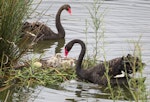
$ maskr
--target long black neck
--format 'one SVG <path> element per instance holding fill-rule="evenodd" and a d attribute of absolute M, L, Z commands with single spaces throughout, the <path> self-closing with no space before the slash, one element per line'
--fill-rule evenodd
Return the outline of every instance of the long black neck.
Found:
<path fill-rule="evenodd" d="M 64 38 L 65 37 L 65 33 L 64 29 L 61 24 L 60 19 L 61 12 L 64 10 L 62 6 L 58 11 L 56 16 L 56 20 L 55 24 L 56 22 L 56 27 L 58 31 L 58 34 L 59 38 Z"/>
<path fill-rule="evenodd" d="M 83 71 L 82 66 L 82 62 L 86 51 L 86 47 L 83 41 L 77 39 L 73 41 L 75 42 L 73 43 L 79 43 L 81 46 L 81 51 L 78 58 L 76 65 L 76 71 L 77 75 L 79 75 L 80 76 L 82 69 Z"/>

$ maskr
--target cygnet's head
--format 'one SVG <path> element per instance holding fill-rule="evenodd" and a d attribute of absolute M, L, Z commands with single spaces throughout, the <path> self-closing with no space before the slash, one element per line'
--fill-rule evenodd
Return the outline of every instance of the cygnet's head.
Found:
<path fill-rule="evenodd" d="M 55 57 L 57 58 L 61 58 L 62 57 L 60 53 L 56 53 Z"/>

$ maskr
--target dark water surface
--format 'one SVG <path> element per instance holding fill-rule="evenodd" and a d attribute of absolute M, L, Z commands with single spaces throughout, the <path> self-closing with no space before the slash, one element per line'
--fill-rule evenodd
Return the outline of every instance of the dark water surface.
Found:
<path fill-rule="evenodd" d="M 125 54 L 129 53 L 133 54 L 134 50 L 134 42 L 137 42 L 141 36 L 140 42 L 140 46 L 142 53 L 142 59 L 147 65 L 144 70 L 143 73 L 144 76 L 147 77 L 145 84 L 147 85 L 147 90 L 150 91 L 150 52 L 150 1 L 148 0 L 107 0 L 103 2 L 99 13 L 105 12 L 102 28 L 105 36 L 104 40 L 106 43 L 104 47 L 107 60 L 120 56 L 127 55 Z M 34 53 L 35 54 L 29 53 L 27 57 L 31 58 L 31 55 L 35 56 L 39 56 L 40 54 L 44 52 L 44 57 L 52 56 L 57 52 L 64 53 L 64 45 L 73 39 L 80 39 L 88 43 L 87 46 L 88 54 L 92 56 L 93 54 L 95 43 L 94 34 L 93 30 L 89 27 L 87 31 L 87 36 L 85 33 L 86 25 L 85 21 L 86 19 L 91 22 L 89 14 L 86 6 L 90 7 L 93 1 L 91 0 L 43 0 L 36 11 L 39 12 L 33 14 L 29 20 L 30 21 L 39 21 L 44 23 L 48 25 L 53 31 L 57 32 L 55 25 L 55 15 L 57 11 L 60 6 L 66 3 L 70 4 L 72 9 L 72 14 L 71 16 L 65 11 L 62 12 L 61 19 L 62 24 L 64 27 L 66 32 L 66 36 L 65 40 L 61 40 L 56 42 L 54 41 L 47 41 L 41 42 L 35 47 L 39 49 L 33 49 Z M 35 92 L 30 95 L 28 102 L 111 102 L 113 101 L 108 99 L 109 94 L 97 89 L 97 85 L 75 82 L 66 82 L 61 85 L 62 89 L 47 88 L 40 86 L 34 90 Z M 77 58 L 79 54 L 80 50 L 80 46 L 77 45 L 73 47 L 72 51 L 70 52 L 69 56 Z M 41 12 L 46 13 L 43 15 L 36 15 Z M 99 48 L 102 46 L 100 42 L 99 44 Z M 35 4 L 39 0 L 35 0 Z M 100 55 L 100 59 L 104 58 Z M 101 52 L 102 55 L 105 53 Z M 121 102 L 121 100 L 118 101 Z M 150 99 L 150 94 L 149 97 Z"/>

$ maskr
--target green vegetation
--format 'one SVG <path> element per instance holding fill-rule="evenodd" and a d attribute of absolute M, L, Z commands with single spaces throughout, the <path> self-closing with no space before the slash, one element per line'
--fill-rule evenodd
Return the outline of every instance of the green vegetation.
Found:
<path fill-rule="evenodd" d="M 76 76 L 74 70 L 75 69 L 67 68 L 57 68 L 59 69 L 51 68 L 38 68 L 34 66 L 33 65 L 33 64 L 35 60 L 29 61 L 31 62 L 26 62 L 27 64 L 26 66 L 16 69 L 18 63 L 23 63 L 20 59 L 25 52 L 27 51 L 28 47 L 22 48 L 24 47 L 19 48 L 18 45 L 20 46 L 24 46 L 24 42 L 20 38 L 22 32 L 21 31 L 23 22 L 25 21 L 32 11 L 30 8 L 32 3 L 32 0 L 5 0 L 1 0 L 0 3 L 0 67 L 0 92 L 14 86 L 26 86 L 28 87 L 36 85 L 41 85 L 48 86 L 51 84 L 55 85 L 70 79 L 74 79 Z"/>
<path fill-rule="evenodd" d="M 52 84 L 55 85 L 59 84 L 65 81 L 70 79 L 74 79 L 76 75 L 75 76 L 74 69 L 72 68 L 52 68 L 50 67 L 46 68 L 42 68 L 34 67 L 31 63 L 31 66 L 27 67 L 25 67 L 21 70 L 10 70 L 9 72 L 11 76 L 10 76 L 9 80 L 7 80 L 6 84 L 10 84 L 9 85 L 16 82 L 16 83 L 22 85 L 20 86 L 25 86 L 29 87 L 33 85 L 39 85 L 48 86 Z"/>
<path fill-rule="evenodd" d="M 28 17 L 29 13 L 28 11 L 32 2 L 32 0 L 0 0 L 0 87 L 6 86 L 0 90 L 0 91 L 5 89 L 9 88 L 11 84 L 8 85 L 7 81 L 11 80 L 11 71 L 18 62 L 24 52 L 26 52 L 26 48 L 22 49 L 19 49 L 17 45 L 22 44 L 22 42 L 20 42 L 21 31 L 22 25 L 24 21 Z"/>
<path fill-rule="evenodd" d="M 101 0 L 93 0 L 93 4 L 92 2 L 91 6 L 85 8 L 87 8 L 89 12 L 90 18 L 86 19 L 86 26 L 87 26 L 85 30 L 86 37 L 87 36 L 89 36 L 87 32 L 88 28 L 91 28 L 94 34 L 92 35 L 94 36 L 92 36 L 95 42 L 94 43 L 92 46 L 93 46 L 93 52 L 92 56 L 94 56 L 93 58 L 96 63 L 96 60 L 100 58 L 102 54 L 103 53 L 105 52 L 104 49 L 105 44 L 104 39 L 104 30 L 105 32 L 103 22 L 105 10 L 104 11 L 100 9 L 102 5 L 103 1 Z"/>
<path fill-rule="evenodd" d="M 24 48 L 21 52 L 17 46 L 18 42 L 19 44 L 21 33 L 21 29 L 23 20 L 25 20 L 28 15 L 28 10 L 32 1 L 30 0 L 1 0 L 0 3 L 0 63 L 1 69 L 6 69 L 6 67 L 8 67 L 12 66 L 17 63 L 18 59 L 20 58 L 22 54 L 25 50 Z"/>

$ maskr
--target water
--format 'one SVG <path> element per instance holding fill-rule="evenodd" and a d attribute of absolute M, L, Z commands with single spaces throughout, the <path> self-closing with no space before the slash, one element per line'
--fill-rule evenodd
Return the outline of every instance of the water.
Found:
<path fill-rule="evenodd" d="M 140 42 L 140 46 L 142 51 L 142 59 L 147 65 L 144 70 L 143 73 L 144 76 L 147 77 L 145 84 L 147 85 L 147 90 L 150 91 L 150 68 L 149 70 L 150 62 L 149 64 L 150 58 L 150 33 L 150 0 L 107 0 L 103 2 L 101 8 L 100 13 L 105 11 L 103 23 L 103 27 L 105 36 L 104 39 L 106 43 L 104 47 L 106 55 L 107 60 L 120 56 L 127 55 L 127 53 L 133 54 L 134 48 L 134 42 L 138 40 L 141 36 Z M 34 55 L 30 52 L 27 57 L 31 58 L 31 55 L 38 56 L 42 53 L 44 53 L 44 57 L 52 56 L 57 52 L 64 53 L 64 45 L 73 39 L 80 39 L 84 41 L 88 41 L 87 49 L 88 53 L 92 56 L 94 48 L 93 47 L 95 43 L 94 35 L 93 30 L 89 28 L 87 38 L 84 32 L 86 26 L 85 21 L 86 19 L 90 21 L 90 16 L 86 7 L 87 5 L 89 8 L 93 0 L 43 0 L 36 11 L 40 13 L 47 10 L 46 15 L 38 15 L 35 12 L 28 21 L 38 21 L 43 22 L 49 26 L 53 31 L 57 32 L 55 25 L 55 15 L 57 11 L 60 6 L 66 3 L 70 4 L 72 9 L 72 14 L 71 16 L 64 10 L 61 16 L 61 21 L 64 28 L 65 28 L 66 34 L 65 40 L 55 41 L 45 41 L 41 42 L 34 48 L 38 49 L 33 49 Z M 33 91 L 28 97 L 28 102 L 99 102 L 103 101 L 108 102 L 112 102 L 112 100 L 108 99 L 110 93 L 103 93 L 103 91 L 99 89 L 97 85 L 90 84 L 77 82 L 72 83 L 68 82 L 63 82 L 60 89 L 56 88 L 48 88 L 41 86 L 36 87 L 38 88 L 32 89 Z M 79 54 L 80 50 L 80 46 L 75 45 L 68 56 L 77 58 Z M 102 55 L 99 59 L 103 59 Z M 35 0 L 36 3 L 39 0 Z M 101 46 L 101 44 L 98 45 Z M 100 53 L 103 54 L 103 52 Z M 121 100 L 118 101 L 121 102 Z"/>
<path fill-rule="evenodd" d="M 105 46 L 106 53 L 107 57 L 107 59 L 111 59 L 115 57 L 125 55 L 128 53 L 133 53 L 134 48 L 134 44 L 130 42 L 136 41 L 142 36 L 140 42 L 142 50 L 142 57 L 144 61 L 149 62 L 149 48 L 150 50 L 149 44 L 149 40 L 148 40 L 150 36 L 148 33 L 149 33 L 149 25 L 150 25 L 148 21 L 150 21 L 149 14 L 149 1 L 131 0 L 133 1 L 123 0 L 124 1 L 118 0 L 114 1 L 116 0 L 110 1 L 106 1 L 102 4 L 101 8 L 100 13 L 104 12 L 106 9 L 103 22 L 103 26 L 105 37 L 104 39 L 107 44 Z M 86 7 L 87 6 L 89 7 L 92 2 L 93 1 L 79 1 L 81 0 L 76 1 L 64 0 L 60 2 L 61 1 L 51 1 L 43 0 L 43 1 L 38 8 L 36 11 L 40 13 L 47 9 L 48 9 L 45 15 L 31 15 L 32 19 L 27 20 L 30 21 L 40 21 L 46 23 L 53 31 L 57 32 L 55 25 L 55 15 L 57 11 L 60 6 L 66 3 L 70 4 L 72 8 L 72 14 L 71 16 L 65 11 L 62 12 L 61 19 L 62 25 L 64 26 L 66 33 L 66 37 L 61 46 L 60 46 L 58 42 L 49 42 L 49 47 L 46 40 L 45 47 L 42 41 L 42 43 L 41 43 L 43 48 L 39 47 L 42 52 L 42 49 L 45 53 L 45 56 L 54 55 L 55 52 L 59 52 L 60 51 L 63 55 L 63 44 L 67 43 L 73 39 L 80 39 L 84 41 L 86 41 L 86 34 L 84 33 L 85 27 L 85 21 L 86 19 L 90 21 L 90 16 Z M 89 27 L 88 32 L 87 39 L 89 44 L 87 45 L 87 49 L 89 54 L 93 52 L 93 48 L 91 47 L 95 44 L 94 37 L 93 39 L 94 33 Z M 70 54 L 70 56 L 75 57 L 77 57 L 80 50 L 80 46 L 74 46 L 77 47 L 70 52 L 74 53 L 75 54 Z M 54 50 L 57 46 L 60 50 L 58 51 Z"/>

